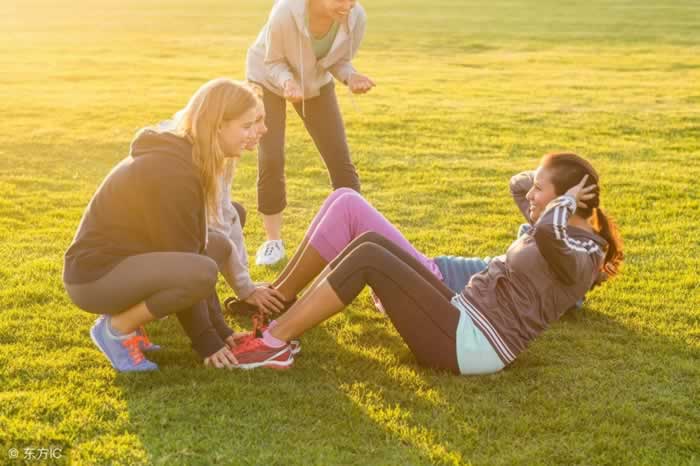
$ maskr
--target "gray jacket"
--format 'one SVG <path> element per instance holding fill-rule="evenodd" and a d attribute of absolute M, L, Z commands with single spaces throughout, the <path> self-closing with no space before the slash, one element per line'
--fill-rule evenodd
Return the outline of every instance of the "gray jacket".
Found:
<path fill-rule="evenodd" d="M 335 78 L 345 84 L 355 70 L 351 62 L 357 51 L 364 35 L 366 24 L 366 13 L 359 3 L 351 10 L 346 22 L 341 25 L 330 50 L 326 56 L 317 60 L 312 49 L 311 34 L 306 25 L 307 0 L 279 0 L 274 6 L 265 25 L 248 51 L 247 58 L 247 79 L 261 84 L 279 96 L 283 96 L 283 86 L 288 79 L 296 79 L 302 88 L 304 100 L 320 95 L 320 88 Z"/>
<path fill-rule="evenodd" d="M 230 161 L 226 167 L 226 171 L 220 180 L 219 207 L 219 219 L 210 218 L 208 224 L 209 228 L 222 234 L 231 240 L 232 252 L 225 270 L 221 270 L 229 284 L 240 299 L 245 299 L 255 290 L 256 286 L 250 276 L 247 252 L 240 220 L 237 211 L 233 206 L 231 200 L 231 193 L 234 165 Z"/>
<path fill-rule="evenodd" d="M 576 199 L 565 195 L 552 200 L 542 215 L 529 231 L 511 244 L 505 255 L 496 257 L 490 261 L 486 270 L 474 276 L 457 298 L 469 315 L 490 342 L 505 364 L 511 363 L 527 344 L 581 299 L 596 281 L 607 247 L 606 241 L 595 233 L 567 225 L 568 218 L 576 212 Z M 526 193 L 532 185 L 531 173 L 526 172 L 512 177 L 510 187 L 512 196 L 525 217 L 532 224 L 527 207 Z"/>

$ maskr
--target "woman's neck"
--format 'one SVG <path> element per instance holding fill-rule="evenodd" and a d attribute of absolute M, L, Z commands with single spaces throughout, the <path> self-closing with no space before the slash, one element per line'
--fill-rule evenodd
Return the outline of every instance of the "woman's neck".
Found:
<path fill-rule="evenodd" d="M 332 17 L 323 5 L 321 1 L 317 0 L 309 0 L 308 4 L 309 6 L 309 19 L 316 21 L 333 21 Z"/>

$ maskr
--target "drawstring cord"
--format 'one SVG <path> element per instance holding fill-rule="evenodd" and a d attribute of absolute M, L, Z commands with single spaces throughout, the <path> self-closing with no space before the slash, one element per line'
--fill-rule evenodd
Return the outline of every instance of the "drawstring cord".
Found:
<path fill-rule="evenodd" d="M 348 29 L 350 45 L 348 55 L 348 62 L 350 63 L 352 62 L 353 46 L 353 32 L 349 25 L 349 16 L 346 22 L 346 26 Z M 354 95 L 351 90 L 348 81 L 348 90 L 353 108 L 356 113 L 360 113 L 360 111 Z M 352 77 L 352 71 L 350 75 Z M 350 77 L 348 77 L 349 82 Z"/>
<path fill-rule="evenodd" d="M 303 52 L 302 45 L 303 47 L 301 35 L 299 35 L 299 56 L 301 80 L 302 101 L 301 105 L 302 107 L 302 119 L 305 119 L 305 100 L 304 69 Z M 353 54 L 353 32 L 349 24 L 350 19 L 348 14 L 345 25 L 348 31 L 349 39 L 348 62 L 351 63 Z M 350 100 L 354 110 L 357 114 L 361 112 L 354 95 L 351 90 L 348 83 L 348 91 L 350 96 Z M 307 35 L 307 37 L 309 32 L 305 31 Z"/>

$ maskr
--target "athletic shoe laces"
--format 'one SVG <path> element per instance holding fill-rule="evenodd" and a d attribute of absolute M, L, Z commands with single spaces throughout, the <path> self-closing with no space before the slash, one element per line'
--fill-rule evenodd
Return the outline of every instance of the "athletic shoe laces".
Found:
<path fill-rule="evenodd" d="M 144 346 L 145 347 L 147 348 L 153 346 L 153 344 L 150 339 L 146 331 L 144 326 L 140 326 L 139 328 Z"/>
<path fill-rule="evenodd" d="M 277 246 L 277 244 L 272 242 L 269 242 L 266 246 L 264 253 L 265 256 L 270 256 L 273 254 L 274 250 Z"/>
<path fill-rule="evenodd" d="M 143 337 L 139 335 L 134 336 L 129 338 L 121 341 L 122 346 L 128 350 L 130 359 L 132 360 L 133 364 L 137 365 L 141 363 L 145 358 L 141 350 L 140 351 L 139 342 L 143 341 Z"/>
<path fill-rule="evenodd" d="M 234 354 L 249 352 L 257 349 L 264 344 L 263 340 L 259 338 L 250 338 L 242 343 L 242 344 L 235 348 Z"/>

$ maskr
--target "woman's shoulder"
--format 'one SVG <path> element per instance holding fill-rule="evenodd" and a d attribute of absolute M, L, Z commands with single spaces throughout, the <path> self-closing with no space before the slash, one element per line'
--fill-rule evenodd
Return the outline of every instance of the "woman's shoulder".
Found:
<path fill-rule="evenodd" d="M 273 6 L 270 15 L 270 22 L 276 23 L 294 21 L 294 17 L 295 13 L 303 13 L 306 7 L 305 0 L 277 0 Z"/>
<path fill-rule="evenodd" d="M 362 5 L 358 2 L 357 2 L 353 8 L 352 10 L 353 14 L 354 15 L 359 19 L 365 21 L 367 16 L 366 12 Z"/>

